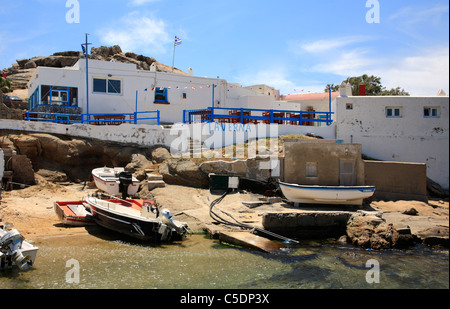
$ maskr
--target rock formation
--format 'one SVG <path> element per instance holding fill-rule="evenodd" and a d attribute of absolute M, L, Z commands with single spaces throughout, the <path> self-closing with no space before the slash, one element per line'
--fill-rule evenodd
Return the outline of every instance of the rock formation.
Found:
<path fill-rule="evenodd" d="M 12 89 L 27 89 L 27 84 L 34 74 L 34 70 L 39 66 L 60 68 L 73 66 L 80 58 L 85 56 L 81 51 L 65 51 L 63 52 L 57 52 L 50 56 L 40 56 L 27 59 L 18 59 L 17 63 L 13 64 L 10 68 L 4 69 L 8 79 L 12 82 Z M 153 58 L 129 52 L 124 53 L 119 46 L 116 45 L 111 47 L 102 46 L 97 48 L 92 47 L 89 59 L 92 59 L 106 61 L 112 61 L 136 64 L 138 70 L 150 70 L 151 65 L 155 63 L 156 71 L 165 72 L 172 72 L 182 74 L 186 74 L 186 73 L 176 68 L 171 67 L 158 62 Z"/>

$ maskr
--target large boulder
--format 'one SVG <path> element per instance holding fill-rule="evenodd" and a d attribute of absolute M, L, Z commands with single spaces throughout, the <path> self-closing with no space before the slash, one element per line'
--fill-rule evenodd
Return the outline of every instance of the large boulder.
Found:
<path fill-rule="evenodd" d="M 155 163 L 161 163 L 165 161 L 171 157 L 171 155 L 169 151 L 165 148 L 163 147 L 159 147 L 152 151 L 152 159 L 154 162 Z"/>
<path fill-rule="evenodd" d="M 347 235 L 350 242 L 354 245 L 366 248 L 379 249 L 402 248 L 410 246 L 414 243 L 414 237 L 409 233 L 399 233 L 393 224 L 389 224 L 382 218 L 380 213 L 359 211 L 351 216 L 347 223 Z"/>
<path fill-rule="evenodd" d="M 163 177 L 164 181 L 169 184 L 180 185 L 199 188 L 204 188 L 208 187 L 209 181 L 208 175 L 201 171 L 196 163 L 190 160 L 170 158 L 163 163 L 159 167 L 159 172 Z"/>

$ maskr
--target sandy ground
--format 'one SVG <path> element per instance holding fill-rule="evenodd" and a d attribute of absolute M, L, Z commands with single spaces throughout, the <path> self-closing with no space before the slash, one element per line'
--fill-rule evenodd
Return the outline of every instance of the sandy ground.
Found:
<path fill-rule="evenodd" d="M 0 203 L 0 212 L 1 224 L 16 228 L 28 239 L 36 239 L 42 237 L 72 235 L 79 233 L 88 233 L 84 227 L 67 227 L 61 224 L 54 211 L 54 201 L 74 201 L 81 200 L 89 194 L 94 194 L 98 190 L 91 184 L 60 184 L 42 183 L 35 186 L 8 192 L 3 191 Z M 412 201 L 382 202 L 384 201 L 373 202 L 363 209 L 382 211 L 385 219 L 396 227 L 403 227 L 410 226 L 412 232 L 416 233 L 425 230 L 440 230 L 448 235 L 449 221 L 449 201 L 431 200 L 427 203 Z M 200 231 L 206 228 L 210 231 L 226 228 L 222 225 L 213 224 L 209 212 L 210 203 L 221 196 L 212 194 L 207 190 L 178 186 L 168 185 L 164 188 L 154 189 L 151 193 L 155 198 L 160 207 L 170 209 L 176 220 L 187 222 L 193 231 Z M 311 210 L 311 207 L 294 207 L 282 202 L 251 208 L 244 205 L 242 201 L 257 201 L 261 196 L 249 193 L 235 193 L 227 196 L 215 209 L 218 214 L 230 221 L 229 214 L 241 222 L 261 228 L 262 214 L 266 211 L 296 211 Z M 404 210 L 412 207 L 418 211 L 418 215 L 414 216 L 402 214 Z M 316 210 L 324 210 L 324 206 L 318 206 Z"/>

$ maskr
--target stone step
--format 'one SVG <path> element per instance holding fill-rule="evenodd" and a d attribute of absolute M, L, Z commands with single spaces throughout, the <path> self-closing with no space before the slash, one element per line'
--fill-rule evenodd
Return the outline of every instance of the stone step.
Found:
<path fill-rule="evenodd" d="M 163 180 L 163 176 L 159 174 L 151 173 L 147 173 L 147 179 L 150 181 L 156 181 Z"/>
<path fill-rule="evenodd" d="M 148 189 L 151 190 L 155 189 L 156 188 L 162 188 L 166 186 L 166 183 L 162 180 L 152 180 L 148 181 Z"/>

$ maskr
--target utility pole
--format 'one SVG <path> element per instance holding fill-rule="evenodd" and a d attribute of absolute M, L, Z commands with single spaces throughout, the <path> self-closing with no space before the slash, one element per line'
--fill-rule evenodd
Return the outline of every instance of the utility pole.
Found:
<path fill-rule="evenodd" d="M 88 43 L 88 37 L 89 33 L 85 33 L 86 39 L 85 44 L 82 44 L 83 51 L 85 55 L 86 69 L 86 111 L 88 124 L 90 123 L 89 108 L 89 86 L 88 61 L 88 54 L 89 56 L 88 46 L 92 44 L 90 43 Z"/>

